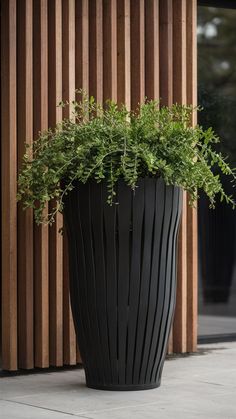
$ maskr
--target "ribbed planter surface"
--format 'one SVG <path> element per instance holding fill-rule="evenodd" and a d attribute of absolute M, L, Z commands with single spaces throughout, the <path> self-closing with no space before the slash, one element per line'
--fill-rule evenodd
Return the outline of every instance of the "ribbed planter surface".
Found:
<path fill-rule="evenodd" d="M 66 197 L 64 214 L 67 230 L 69 246 L 71 301 L 78 342 L 85 370 L 87 386 L 94 388 L 116 390 L 133 390 L 151 388 L 159 386 L 164 362 L 175 303 L 176 275 L 176 241 L 181 210 L 182 194 L 179 188 L 165 185 L 162 179 L 145 178 L 139 181 L 135 193 L 120 180 L 117 187 L 117 205 L 109 206 L 106 201 L 107 197 L 106 185 L 90 182 L 85 185 L 80 184 Z"/>

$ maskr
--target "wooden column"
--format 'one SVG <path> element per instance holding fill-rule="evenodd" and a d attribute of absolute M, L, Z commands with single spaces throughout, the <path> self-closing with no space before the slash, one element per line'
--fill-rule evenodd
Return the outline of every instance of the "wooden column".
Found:
<path fill-rule="evenodd" d="M 94 96 L 97 101 L 101 103 L 103 102 L 103 4 L 102 0 L 95 0 L 89 3 L 89 91 L 90 95 Z"/>
<path fill-rule="evenodd" d="M 159 100 L 160 95 L 159 92 L 159 52 L 159 0 L 146 0 L 145 3 L 145 96 L 150 99 Z"/>
<path fill-rule="evenodd" d="M 104 102 L 109 99 L 117 101 L 117 0 L 104 0 L 103 9 L 103 98 Z"/>
<path fill-rule="evenodd" d="M 34 297 L 35 343 L 35 366 L 44 368 L 49 366 L 49 275 L 48 271 L 49 267 L 48 262 L 48 226 L 35 226 L 34 231 Z M 34 0 L 33 21 L 34 44 L 33 45 L 33 120 L 34 138 L 37 138 L 38 132 L 47 129 L 48 125 L 48 0 Z"/>
<path fill-rule="evenodd" d="M 145 5 L 144 0 L 134 1 L 136 0 L 131 0 L 131 105 L 132 109 L 135 109 L 139 103 L 143 101 L 145 96 Z"/>
<path fill-rule="evenodd" d="M 63 26 L 62 27 L 62 54 L 63 58 L 62 65 L 62 94 L 63 101 L 67 101 L 72 102 L 75 98 L 75 0 L 64 0 L 62 3 Z M 76 364 L 76 339 L 74 326 L 70 304 L 69 285 L 69 265 L 66 233 L 63 236 L 63 362 L 67 365 L 72 365 Z M 63 108 L 63 118 L 72 117 L 73 108 L 71 106 Z"/>
<path fill-rule="evenodd" d="M 160 95 L 161 105 L 170 106 L 173 102 L 173 13 L 172 0 L 160 0 L 160 23 L 159 27 L 160 47 L 160 53 L 159 57 L 160 61 Z"/>
<path fill-rule="evenodd" d="M 76 89 L 84 89 L 89 95 L 89 0 L 76 0 L 75 5 L 75 85 Z"/>
<path fill-rule="evenodd" d="M 174 322 L 173 337 L 173 346 L 174 352 L 186 352 L 187 348 L 187 200 L 186 193 L 184 193 L 183 200 L 183 205 L 182 218 L 180 226 L 179 237 L 178 262 L 177 271 L 178 282 L 177 283 L 177 296 Z M 186 74 L 186 0 L 174 0 L 173 3 L 173 81 L 173 99 L 174 103 L 186 104 L 187 97 Z"/>
<path fill-rule="evenodd" d="M 62 236 L 59 232 L 63 225 L 62 214 L 56 214 L 55 221 L 49 230 L 49 275 L 50 307 L 49 311 L 50 315 L 50 365 L 59 366 L 63 366 L 63 249 Z M 50 0 L 49 4 L 48 15 L 48 75 L 49 79 L 48 96 L 48 122 L 50 127 L 54 127 L 62 118 L 62 108 L 58 106 L 62 99 L 62 0 Z M 50 204 L 50 212 L 52 210 L 54 203 Z"/>
<path fill-rule="evenodd" d="M 131 63 L 130 48 L 130 0 L 117 0 L 117 97 L 118 103 L 126 103 L 129 110 L 131 106 L 131 82 L 130 67 Z"/>
<path fill-rule="evenodd" d="M 18 210 L 18 334 L 19 348 L 18 352 L 19 368 L 24 368 L 29 369 L 34 367 L 34 351 L 33 296 L 33 280 L 34 276 L 33 269 L 33 210 L 23 211 L 20 203 Z M 21 6 L 17 10 L 17 78 L 17 96 L 18 118 L 17 132 L 18 142 L 18 167 L 21 167 L 22 158 L 25 153 L 25 143 L 31 146 L 33 138 L 33 39 L 33 4 L 32 0 L 23 0 L 17 3 Z"/>
<path fill-rule="evenodd" d="M 195 352 L 197 349 L 197 327 L 198 305 L 197 296 L 198 298 L 198 246 L 197 239 L 198 235 L 197 230 L 197 209 L 188 207 L 187 214 L 187 296 L 187 352 Z M 187 103 L 196 106 L 197 104 L 197 36 L 196 32 L 197 24 L 197 0 L 191 0 L 187 2 L 187 85 Z M 194 126 L 197 122 L 197 112 L 195 111 L 193 115 L 192 123 Z"/>
<path fill-rule="evenodd" d="M 16 185 L 17 173 L 17 107 L 16 84 L 17 77 L 16 66 L 16 0 L 3 0 L 1 3 L 1 113 L 1 194 L 2 192 L 1 201 L 2 205 L 1 209 L 2 225 L 2 368 L 8 370 L 17 370 L 17 259 L 17 212 L 16 195 L 17 189 Z"/>
<path fill-rule="evenodd" d="M 160 42 L 159 46 L 160 50 L 159 54 L 160 66 L 160 106 L 169 106 L 173 104 L 173 11 L 172 0 L 159 0 L 160 11 L 159 36 Z M 173 327 L 172 327 L 169 338 L 168 353 L 173 353 Z"/>

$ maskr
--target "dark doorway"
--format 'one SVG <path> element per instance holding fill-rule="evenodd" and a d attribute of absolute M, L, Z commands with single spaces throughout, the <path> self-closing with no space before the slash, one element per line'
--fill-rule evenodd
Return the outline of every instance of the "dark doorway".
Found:
<path fill-rule="evenodd" d="M 198 8 L 198 102 L 204 109 L 199 114 L 199 123 L 205 127 L 212 127 L 221 139 L 221 144 L 216 146 L 219 151 L 228 156 L 228 161 L 236 168 L 236 29 L 236 15 L 235 2 L 200 1 Z M 236 211 L 224 203 L 217 201 L 215 210 L 208 209 L 208 202 L 205 196 L 201 196 L 199 202 L 198 220 L 199 230 L 199 341 L 236 339 Z M 236 198 L 236 192 L 229 179 L 220 175 L 225 189 Z"/>

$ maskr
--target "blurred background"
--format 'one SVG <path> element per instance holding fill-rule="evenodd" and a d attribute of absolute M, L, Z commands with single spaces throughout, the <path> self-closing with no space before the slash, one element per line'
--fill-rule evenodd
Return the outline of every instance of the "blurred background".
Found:
<path fill-rule="evenodd" d="M 199 235 L 199 341 L 208 341 L 231 340 L 236 339 L 236 211 L 224 203 L 217 202 L 215 210 L 209 209 L 209 202 L 202 194 L 199 201 L 198 221 Z M 203 107 L 203 111 L 199 112 L 198 119 L 199 123 L 205 127 L 212 127 L 221 139 L 221 144 L 216 146 L 219 151 L 228 156 L 228 161 L 236 168 L 236 9 L 230 9 L 215 7 L 198 6 L 198 104 Z M 230 180 L 220 175 L 225 189 L 236 198 L 236 192 L 232 186 Z"/>

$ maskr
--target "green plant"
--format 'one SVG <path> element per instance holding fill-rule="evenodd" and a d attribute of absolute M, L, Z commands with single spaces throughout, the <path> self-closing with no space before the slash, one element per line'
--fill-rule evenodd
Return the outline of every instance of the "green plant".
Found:
<path fill-rule="evenodd" d="M 157 101 L 147 101 L 140 105 L 139 109 L 135 112 L 128 111 L 125 106 L 119 106 L 112 102 L 107 102 L 104 108 L 83 94 L 81 102 L 73 102 L 74 112 L 71 119 L 64 120 L 53 129 L 41 133 L 31 148 L 27 148 L 18 182 L 18 200 L 22 200 L 25 208 L 33 208 L 37 223 L 45 222 L 52 223 L 58 210 L 63 211 L 63 197 L 74 187 L 75 181 L 86 182 L 91 179 L 100 182 L 106 179 L 108 194 L 108 203 L 112 204 L 115 200 L 115 186 L 118 179 L 122 178 L 134 191 L 139 177 L 149 176 L 154 177 L 161 176 L 167 184 L 180 186 L 189 193 L 191 205 L 198 197 L 198 189 L 203 189 L 210 199 L 210 205 L 214 206 L 216 195 L 234 206 L 233 198 L 225 193 L 218 175 L 214 175 L 212 169 L 216 164 L 224 174 L 229 175 L 235 180 L 234 170 L 229 167 L 222 155 L 213 150 L 212 145 L 220 141 L 211 128 L 204 130 L 199 126 L 191 127 L 190 123 L 193 107 L 174 105 L 170 107 L 159 107 Z M 51 213 L 44 217 L 44 207 L 50 200 L 55 204 Z M 60 105 L 67 106 L 67 102 Z"/>

